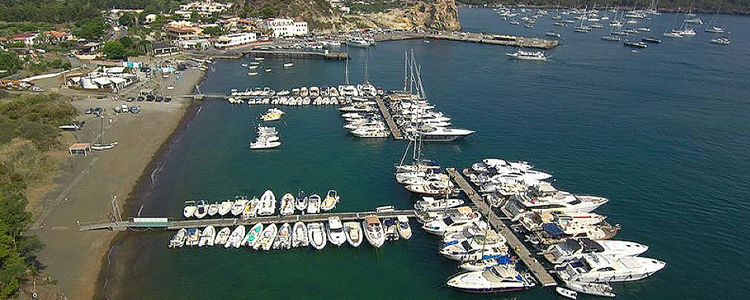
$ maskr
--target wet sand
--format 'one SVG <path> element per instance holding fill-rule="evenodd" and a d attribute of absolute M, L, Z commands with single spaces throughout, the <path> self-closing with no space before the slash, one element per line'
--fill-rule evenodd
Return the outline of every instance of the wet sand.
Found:
<path fill-rule="evenodd" d="M 115 141 L 120 143 L 113 149 L 102 152 L 95 152 L 88 156 L 71 157 L 60 163 L 60 175 L 54 180 L 58 187 L 46 194 L 36 206 L 41 207 L 40 213 L 36 215 L 32 233 L 37 234 L 46 247 L 39 254 L 39 259 L 44 265 L 42 272 L 53 276 L 68 299 L 92 299 L 98 287 L 97 278 L 116 233 L 107 231 L 89 232 L 79 232 L 77 222 L 106 221 L 110 218 L 112 196 L 116 196 L 122 208 L 131 196 L 140 177 L 151 170 L 147 168 L 158 151 L 178 127 L 192 101 L 191 99 L 174 97 L 171 103 L 112 101 L 93 97 L 75 101 L 73 105 L 81 112 L 90 107 L 104 107 L 107 111 L 104 121 L 104 142 Z M 158 78 L 160 95 L 189 95 L 202 78 L 203 72 L 196 69 L 187 69 L 180 80 L 176 82 L 174 74 L 168 78 Z M 81 119 L 86 120 L 86 126 L 76 134 L 79 140 L 96 142 L 99 133 L 100 121 L 91 115 L 82 115 Z M 142 106 L 140 114 L 114 114 L 112 108 L 121 104 Z M 136 94 L 144 85 L 132 88 L 127 94 Z M 123 217 L 127 217 L 127 210 L 123 209 Z M 166 86 L 174 86 L 173 90 L 167 90 Z"/>

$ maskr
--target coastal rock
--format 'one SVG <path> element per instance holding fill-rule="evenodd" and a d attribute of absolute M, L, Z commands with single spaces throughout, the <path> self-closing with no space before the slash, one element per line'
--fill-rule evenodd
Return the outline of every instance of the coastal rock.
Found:
<path fill-rule="evenodd" d="M 393 9 L 383 12 L 367 14 L 356 16 L 356 23 L 357 27 L 382 27 L 405 30 L 420 29 L 428 29 L 452 31 L 460 30 L 461 26 L 458 17 L 458 8 L 454 0 L 437 0 L 433 2 L 419 2 L 412 6 L 405 8 Z"/>

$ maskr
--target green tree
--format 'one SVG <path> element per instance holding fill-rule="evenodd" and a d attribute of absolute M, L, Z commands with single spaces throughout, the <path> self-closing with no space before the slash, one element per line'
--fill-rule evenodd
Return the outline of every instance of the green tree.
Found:
<path fill-rule="evenodd" d="M 122 43 L 118 41 L 108 41 L 103 45 L 102 51 L 106 56 L 107 58 L 112 59 L 121 59 L 126 57 L 126 50 Z"/>
<path fill-rule="evenodd" d="M 119 17 L 118 19 L 118 23 L 122 26 L 127 26 L 129 27 L 133 25 L 134 23 L 135 18 L 136 18 L 134 14 L 126 13 Z"/>
<path fill-rule="evenodd" d="M 223 33 L 220 27 L 216 26 L 210 26 L 212 27 L 208 27 L 204 28 L 203 32 L 210 35 L 211 36 L 218 36 L 222 34 Z"/>
<path fill-rule="evenodd" d="M 14 52 L 6 51 L 0 51 L 0 70 L 5 70 L 6 72 L 0 74 L 3 77 L 16 72 L 23 66 L 23 63 Z"/>

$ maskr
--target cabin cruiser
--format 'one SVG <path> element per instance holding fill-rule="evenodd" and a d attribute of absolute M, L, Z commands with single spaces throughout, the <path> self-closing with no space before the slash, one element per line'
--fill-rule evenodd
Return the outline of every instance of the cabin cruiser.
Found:
<path fill-rule="evenodd" d="M 318 194 L 313 194 L 308 198 L 307 213 L 310 214 L 316 214 L 320 212 L 321 198 Z"/>
<path fill-rule="evenodd" d="M 464 200 L 453 198 L 441 199 L 437 200 L 432 197 L 423 197 L 423 200 L 415 202 L 414 209 L 423 211 L 428 210 L 441 210 L 450 208 L 457 207 L 464 204 Z"/>
<path fill-rule="evenodd" d="M 278 232 L 278 228 L 275 223 L 271 223 L 263 229 L 259 239 L 255 242 L 256 243 L 252 246 L 254 250 L 259 250 L 261 249 L 267 251 L 271 249 L 274 240 Z"/>
<path fill-rule="evenodd" d="M 337 246 L 340 246 L 347 241 L 346 236 L 343 225 L 339 217 L 328 217 L 328 226 L 326 227 L 327 233 L 328 238 L 331 243 Z"/>
<path fill-rule="evenodd" d="M 257 223 L 249 230 L 247 232 L 242 242 L 242 246 L 246 246 L 252 248 L 254 248 L 255 244 L 260 240 L 261 235 L 264 231 L 264 225 L 261 223 Z"/>
<path fill-rule="evenodd" d="M 482 235 L 478 235 L 463 241 L 445 246 L 440 250 L 440 254 L 450 259 L 458 261 L 463 261 L 480 260 L 508 254 L 508 248 L 505 244 L 506 240 L 502 235 L 498 234 L 493 230 L 488 230 Z"/>
<path fill-rule="evenodd" d="M 292 247 L 306 247 L 309 245 L 308 238 L 308 233 L 307 226 L 302 222 L 297 221 L 294 225 L 293 228 Z"/>
<path fill-rule="evenodd" d="M 353 221 L 355 222 L 344 222 L 344 231 L 346 235 L 346 239 L 348 243 L 352 246 L 356 248 L 362 243 L 363 239 L 363 235 L 362 228 L 359 222 Z"/>
<path fill-rule="evenodd" d="M 648 250 L 648 246 L 633 242 L 610 240 L 597 241 L 587 238 L 581 238 L 579 239 L 569 239 L 554 245 L 549 246 L 544 253 L 544 257 L 552 264 L 560 264 L 564 262 L 579 258 L 588 253 L 596 253 L 618 257 L 631 256 L 638 256 Z"/>
<path fill-rule="evenodd" d="M 513 266 L 495 266 L 488 270 L 480 271 L 472 271 L 459 274 L 452 277 L 448 280 L 447 285 L 462 291 L 472 293 L 489 293 L 515 291 L 525 290 L 534 286 L 535 282 L 531 275 L 519 273 Z"/>
<path fill-rule="evenodd" d="M 323 249 L 326 245 L 327 240 L 323 224 L 324 223 L 311 223 L 307 225 L 308 232 L 309 238 L 309 242 L 314 248 L 319 250 Z"/>
<path fill-rule="evenodd" d="M 446 217 L 433 221 L 424 224 L 422 228 L 429 233 L 437 235 L 444 235 L 448 227 L 457 224 L 464 224 L 471 225 L 471 223 L 476 222 L 480 220 L 481 216 L 479 212 L 475 212 L 469 207 L 464 206 L 457 208 L 455 213 L 451 213 Z"/>
<path fill-rule="evenodd" d="M 369 243 L 376 248 L 381 247 L 385 241 L 384 229 L 380 221 L 377 217 L 373 215 L 368 215 L 363 222 L 363 225 L 365 236 Z"/>
<path fill-rule="evenodd" d="M 419 134 L 410 134 L 406 136 L 411 140 L 415 140 L 418 138 L 425 142 L 445 142 L 454 141 L 465 137 L 475 133 L 475 131 L 464 129 L 451 128 L 441 127 L 436 127 L 425 125 L 418 130 Z"/>
<path fill-rule="evenodd" d="M 634 281 L 642 279 L 654 274 L 665 267 L 666 263 L 655 259 L 639 257 L 618 257 L 611 255 L 607 255 L 596 253 L 589 253 L 578 259 L 556 266 L 557 273 L 560 278 L 565 281 L 588 282 L 600 283 L 603 282 L 615 282 Z"/>
<path fill-rule="evenodd" d="M 557 190 L 548 183 L 540 183 L 529 187 L 527 192 L 521 195 L 517 195 L 502 208 L 507 215 L 517 216 L 521 213 L 526 211 L 545 212 L 543 211 L 573 213 L 590 212 L 609 201 L 607 198 L 594 196 L 576 195 L 566 192 Z"/>

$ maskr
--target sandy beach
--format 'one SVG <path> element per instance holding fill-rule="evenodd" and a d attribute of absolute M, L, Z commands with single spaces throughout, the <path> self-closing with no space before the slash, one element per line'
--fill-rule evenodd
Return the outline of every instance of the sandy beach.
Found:
<path fill-rule="evenodd" d="M 69 299 L 92 299 L 98 287 L 97 282 L 101 266 L 117 233 L 108 231 L 88 232 L 79 232 L 77 222 L 104 221 L 109 219 L 112 197 L 116 196 L 122 208 L 133 193 L 138 180 L 147 169 L 154 156 L 178 126 L 193 99 L 174 97 L 172 102 L 133 102 L 113 101 L 108 97 L 104 99 L 82 96 L 78 93 L 61 91 L 62 94 L 76 94 L 78 99 L 71 103 L 81 112 L 80 120 L 85 120 L 86 124 L 83 129 L 75 133 L 77 140 L 87 142 L 96 142 L 101 122 L 93 115 L 82 114 L 86 108 L 101 107 L 106 109 L 103 122 L 104 134 L 103 142 L 118 141 L 118 146 L 111 150 L 93 153 L 87 157 L 81 156 L 65 158 L 59 165 L 59 174 L 54 180 L 54 187 L 38 201 L 32 201 L 30 206 L 35 208 L 35 222 L 30 232 L 36 234 L 45 245 L 38 258 L 43 264 L 42 272 L 55 278 L 65 297 Z M 178 82 L 173 74 L 168 78 L 156 78 L 133 87 L 120 95 L 125 96 L 135 95 L 142 89 L 154 87 L 156 93 L 166 96 L 189 95 L 202 78 L 203 72 L 197 69 L 187 69 Z M 142 106 L 140 114 L 114 114 L 112 107 L 123 104 Z M 175 86 L 167 91 L 166 86 Z"/>

